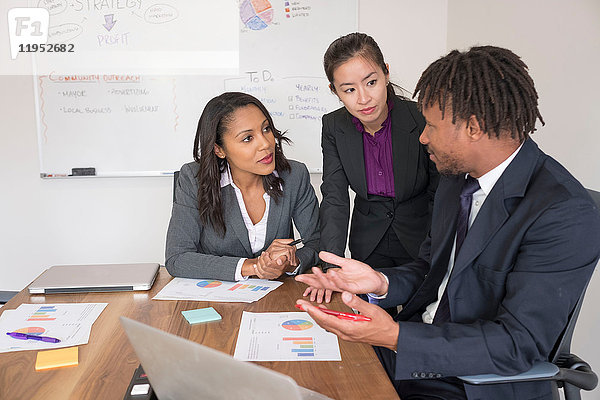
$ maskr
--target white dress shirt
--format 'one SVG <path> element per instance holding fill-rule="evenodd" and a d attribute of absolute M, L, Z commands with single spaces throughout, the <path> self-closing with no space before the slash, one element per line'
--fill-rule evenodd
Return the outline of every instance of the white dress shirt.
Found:
<path fill-rule="evenodd" d="M 267 226 L 270 204 L 270 196 L 266 192 L 262 195 L 266 206 L 263 216 L 259 222 L 254 225 L 247 211 L 241 191 L 235 184 L 232 178 L 229 166 L 221 175 L 220 184 L 220 188 L 230 185 L 233 187 L 239 205 L 243 220 L 248 232 L 248 236 L 252 252 L 256 253 L 264 247 L 266 239 Z M 237 264 L 234 278 L 236 281 L 247 280 L 248 276 L 244 277 L 242 274 L 242 268 L 244 261 L 248 258 L 240 258 Z M 292 272 L 285 272 L 289 275 L 293 275 L 297 274 L 301 266 L 300 265 Z M 278 176 L 277 172 L 274 170 L 273 175 Z"/>
<path fill-rule="evenodd" d="M 252 221 L 247 211 L 241 191 L 235 184 L 231 176 L 231 173 L 229 167 L 221 174 L 220 187 L 231 185 L 234 189 L 243 220 L 248 232 L 248 236 L 251 248 L 253 253 L 256 253 L 264 247 L 266 238 L 268 214 L 269 216 L 270 196 L 266 192 L 262 195 L 265 202 L 265 210 L 263 216 L 259 222 L 255 224 Z M 249 279 L 241 274 L 243 262 L 247 259 L 242 257 L 238 262 L 235 272 L 235 279 L 236 281 Z"/>
<path fill-rule="evenodd" d="M 475 220 L 478 213 L 497 181 L 522 147 L 522 143 L 506 160 L 488 172 L 477 179 L 481 188 L 473 194 L 468 226 L 470 228 Z M 425 311 L 422 315 L 423 322 L 431 324 L 434 318 L 441 298 L 446 287 L 454 265 L 456 244 L 456 233 L 453 246 L 449 260 L 448 269 L 438 289 L 438 300 L 428 305 Z"/>

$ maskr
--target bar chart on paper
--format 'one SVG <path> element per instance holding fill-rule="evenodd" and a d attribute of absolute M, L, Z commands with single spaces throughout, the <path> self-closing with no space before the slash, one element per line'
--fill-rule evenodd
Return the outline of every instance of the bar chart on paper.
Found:
<path fill-rule="evenodd" d="M 235 351 L 234 358 L 245 361 L 341 361 L 337 336 L 325 331 L 314 322 L 307 313 L 299 312 L 269 313 L 259 313 L 243 312 Z"/>
<path fill-rule="evenodd" d="M 56 319 L 54 314 L 56 313 L 57 309 L 55 306 L 42 306 L 32 314 L 26 321 L 53 321 Z"/>
<path fill-rule="evenodd" d="M 290 352 L 294 355 L 298 357 L 314 357 L 315 354 L 314 349 L 314 342 L 313 337 L 282 337 L 284 344 L 291 345 Z"/>
<path fill-rule="evenodd" d="M 270 290 L 268 286 L 253 285 L 247 284 L 237 284 L 227 290 L 232 291 L 240 290 L 238 291 L 246 290 L 253 291 L 253 292 Z"/>

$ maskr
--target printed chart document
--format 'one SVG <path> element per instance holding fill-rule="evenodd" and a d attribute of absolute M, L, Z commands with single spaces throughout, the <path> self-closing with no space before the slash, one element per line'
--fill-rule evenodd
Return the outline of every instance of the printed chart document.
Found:
<path fill-rule="evenodd" d="M 219 281 L 221 280 L 174 278 L 152 299 L 159 300 L 180 300 L 203 301 L 226 302 L 240 302 L 251 303 L 260 299 L 283 284 L 283 282 L 257 279 L 250 279 L 237 282 Z"/>
<path fill-rule="evenodd" d="M 338 340 L 337 336 L 324 330 L 315 323 L 308 313 L 304 312 L 260 313 L 243 312 L 234 355 L 235 359 L 246 361 L 341 361 Z"/>
<path fill-rule="evenodd" d="M 0 353 L 4 352 L 30 350 L 46 350 L 87 344 L 90 336 L 92 325 L 104 309 L 108 303 L 67 303 L 63 304 L 21 304 L 16 310 L 5 310 L 0 319 Z M 27 340 L 16 339 L 7 335 L 7 332 L 16 332 L 31 335 L 50 337 L 60 339 L 60 343 L 52 343 L 29 339 Z"/>

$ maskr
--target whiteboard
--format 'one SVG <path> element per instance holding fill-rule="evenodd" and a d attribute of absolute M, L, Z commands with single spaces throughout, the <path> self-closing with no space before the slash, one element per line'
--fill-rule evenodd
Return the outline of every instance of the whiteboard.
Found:
<path fill-rule="evenodd" d="M 272 115 L 276 128 L 287 133 L 293 144 L 283 148 L 287 157 L 304 162 L 312 172 L 320 172 L 322 166 L 320 146 L 321 116 L 340 107 L 342 103 L 330 92 L 322 65 L 322 57 L 328 45 L 337 37 L 357 30 L 357 0 L 293 0 L 287 1 L 239 0 L 239 45 L 240 68 L 238 75 L 147 75 L 126 73 L 65 75 L 59 72 L 35 77 L 39 152 L 42 177 L 69 175 L 72 168 L 94 167 L 98 176 L 127 176 L 168 174 L 193 159 L 193 141 L 198 121 L 206 102 L 225 91 L 242 91 L 253 95 L 261 100 Z M 172 9 L 177 9 L 177 1 L 160 0 Z M 161 25 L 177 24 L 179 20 L 175 19 Z M 215 37 L 203 40 L 219 40 Z"/>

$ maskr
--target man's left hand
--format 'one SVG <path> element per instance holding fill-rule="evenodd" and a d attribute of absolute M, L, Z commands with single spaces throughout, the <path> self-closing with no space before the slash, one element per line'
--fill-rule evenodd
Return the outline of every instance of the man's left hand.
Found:
<path fill-rule="evenodd" d="M 344 303 L 350 307 L 359 311 L 361 314 L 371 318 L 371 321 L 353 321 L 340 319 L 335 316 L 324 313 L 307 301 L 300 299 L 296 302 L 324 329 L 335 334 L 340 338 L 347 341 L 365 343 L 376 346 L 386 347 L 395 351 L 397 347 L 397 342 L 399 330 L 399 325 L 391 317 L 387 312 L 378 306 L 364 301 L 349 292 L 343 292 L 341 297 Z"/>

